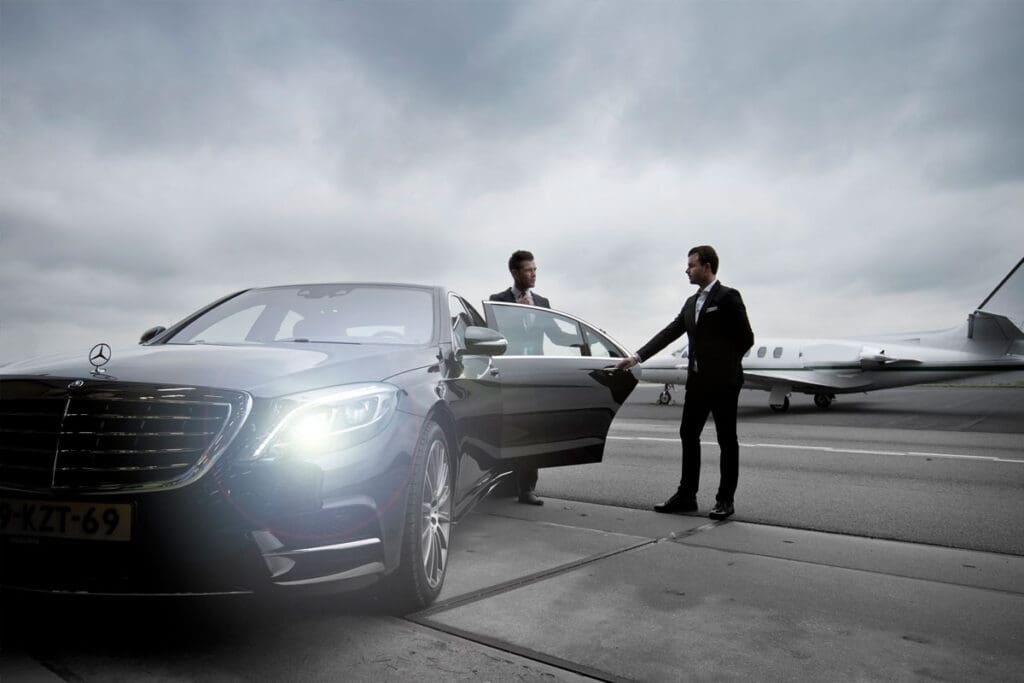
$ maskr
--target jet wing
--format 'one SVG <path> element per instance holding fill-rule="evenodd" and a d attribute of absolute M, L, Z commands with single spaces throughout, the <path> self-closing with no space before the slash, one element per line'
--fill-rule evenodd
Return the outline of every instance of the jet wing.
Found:
<path fill-rule="evenodd" d="M 796 371 L 744 370 L 744 388 L 771 391 L 774 387 L 782 385 L 788 386 L 794 391 L 801 393 L 813 393 L 834 391 L 839 388 L 845 388 L 845 382 L 837 382 L 838 378 L 834 372 Z M 859 374 L 857 370 L 852 372 Z"/>

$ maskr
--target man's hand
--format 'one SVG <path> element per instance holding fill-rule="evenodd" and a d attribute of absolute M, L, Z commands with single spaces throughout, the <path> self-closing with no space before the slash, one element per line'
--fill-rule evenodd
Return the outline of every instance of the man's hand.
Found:
<path fill-rule="evenodd" d="M 636 365 L 638 361 L 634 356 L 630 356 L 623 359 L 615 366 L 617 370 L 626 370 Z"/>

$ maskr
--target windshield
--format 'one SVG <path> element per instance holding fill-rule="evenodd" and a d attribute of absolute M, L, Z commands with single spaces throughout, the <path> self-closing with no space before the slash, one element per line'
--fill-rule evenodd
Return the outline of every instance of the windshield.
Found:
<path fill-rule="evenodd" d="M 287 342 L 379 344 L 425 344 L 432 340 L 434 333 L 433 297 L 429 290 L 409 287 L 362 285 L 315 285 L 311 286 L 277 287 L 247 291 L 206 312 L 183 328 L 166 342 L 174 344 L 223 344 Z"/>

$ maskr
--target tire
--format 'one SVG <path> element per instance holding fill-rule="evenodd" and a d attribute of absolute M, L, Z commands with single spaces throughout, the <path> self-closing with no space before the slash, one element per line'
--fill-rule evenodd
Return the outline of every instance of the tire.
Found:
<path fill-rule="evenodd" d="M 399 568 L 384 582 L 388 597 L 396 611 L 406 613 L 424 608 L 431 604 L 440 593 L 446 576 L 452 527 L 452 470 L 447 437 L 439 426 L 431 421 L 425 425 L 416 448 L 412 470 L 408 485 L 405 520 Z"/>
<path fill-rule="evenodd" d="M 665 390 L 659 395 L 658 400 L 658 405 L 666 405 L 670 403 L 672 397 L 669 391 Z"/>

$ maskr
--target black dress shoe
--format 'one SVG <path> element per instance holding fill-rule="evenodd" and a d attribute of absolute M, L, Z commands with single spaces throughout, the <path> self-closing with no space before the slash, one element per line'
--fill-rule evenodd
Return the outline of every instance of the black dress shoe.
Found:
<path fill-rule="evenodd" d="M 540 506 L 544 504 L 543 500 L 537 497 L 535 493 L 531 491 L 527 491 L 519 494 L 518 499 L 518 503 Z"/>
<path fill-rule="evenodd" d="M 654 511 L 661 513 L 681 513 L 697 511 L 698 506 L 695 498 L 676 493 L 665 502 L 653 506 Z"/>
<path fill-rule="evenodd" d="M 713 509 L 709 513 L 709 517 L 712 519 L 719 520 L 724 519 L 730 516 L 735 512 L 733 503 L 727 503 L 718 501 Z"/>

